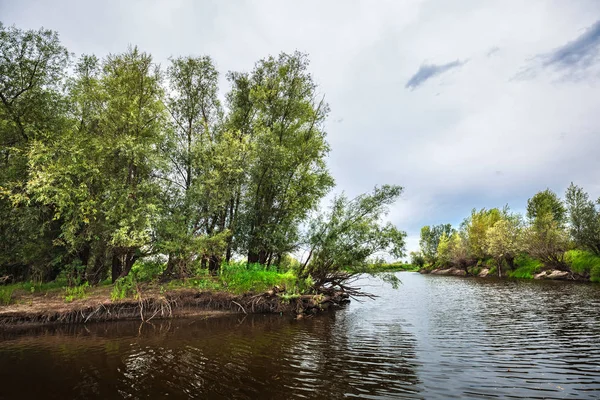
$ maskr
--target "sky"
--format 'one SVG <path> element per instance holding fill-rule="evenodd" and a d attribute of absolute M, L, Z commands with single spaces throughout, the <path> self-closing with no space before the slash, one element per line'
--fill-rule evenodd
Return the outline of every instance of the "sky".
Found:
<path fill-rule="evenodd" d="M 48 28 L 58 31 L 64 45 L 77 56 L 92 53 L 100 57 L 124 51 L 131 43 L 150 53 L 165 67 L 170 56 L 211 55 L 220 71 L 222 95 L 228 90 L 226 71 L 250 71 L 256 61 L 269 55 L 298 50 L 309 54 L 311 72 L 332 111 L 326 125 L 331 151 L 328 164 L 337 184 L 334 193 L 344 192 L 351 196 L 371 190 L 375 185 L 394 184 L 404 186 L 404 193 L 386 217 L 407 233 L 407 250 L 417 250 L 420 227 L 444 222 L 457 225 L 475 208 L 501 207 L 508 203 L 515 212 L 524 210 L 528 198 L 547 187 L 562 195 L 571 181 L 583 187 L 594 199 L 600 195 L 600 0 L 563 0 L 445 1 L 441 0 L 365 1 L 183 1 L 64 1 L 0 0 L 0 22 L 26 29 Z"/>

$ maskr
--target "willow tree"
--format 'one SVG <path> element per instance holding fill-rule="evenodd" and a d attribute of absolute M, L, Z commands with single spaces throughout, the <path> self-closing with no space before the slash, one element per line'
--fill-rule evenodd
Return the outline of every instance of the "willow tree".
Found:
<path fill-rule="evenodd" d="M 527 201 L 527 217 L 529 221 L 529 226 L 525 233 L 526 246 L 529 254 L 541 261 L 548 266 L 564 270 L 568 269 L 564 256 L 565 252 L 569 246 L 569 238 L 565 229 L 566 215 L 566 210 L 563 203 L 555 193 L 548 189 L 537 193 Z"/>
<path fill-rule="evenodd" d="M 317 87 L 308 71 L 308 60 L 305 54 L 296 52 L 267 58 L 258 62 L 249 76 L 249 100 L 253 110 L 249 125 L 250 133 L 256 152 L 248 167 L 248 180 L 243 207 L 243 214 L 239 234 L 248 253 L 248 262 L 267 264 L 295 249 L 298 239 L 298 227 L 301 222 L 333 185 L 333 180 L 326 168 L 325 159 L 329 149 L 324 128 L 324 122 L 329 110 L 327 105 L 318 94 Z"/>
<path fill-rule="evenodd" d="M 33 272 L 40 278 L 51 278 L 64 253 L 61 249 L 52 245 L 57 236 L 60 222 L 52 219 L 52 208 L 32 201 L 26 193 L 26 184 L 29 178 L 30 168 L 28 154 L 33 143 L 39 140 L 53 140 L 55 133 L 63 128 L 66 107 L 62 90 L 69 54 L 61 44 L 57 33 L 50 30 L 23 30 L 13 27 L 7 27 L 0 23 L 0 269 L 13 276 L 24 276 Z"/>
<path fill-rule="evenodd" d="M 163 97 L 160 74 L 149 55 L 133 48 L 122 54 L 108 56 L 99 69 L 94 57 L 84 57 L 77 67 L 77 75 L 71 87 L 72 117 L 73 122 L 58 140 L 37 143 L 32 152 L 32 169 L 35 175 L 28 184 L 29 190 L 37 201 L 53 206 L 54 218 L 63 218 L 61 240 L 78 254 L 81 262 L 86 265 L 93 253 L 94 267 L 88 270 L 88 279 L 96 281 L 103 278 L 105 259 L 110 258 L 113 281 L 122 276 L 127 275 L 136 259 L 150 250 L 154 222 L 158 217 L 161 191 L 156 178 L 164 163 L 160 148 L 165 139 Z"/>
<path fill-rule="evenodd" d="M 598 208 L 599 201 L 594 202 L 589 199 L 589 195 L 580 188 L 572 183 L 567 190 L 565 198 L 566 202 L 569 220 L 569 228 L 571 236 L 575 244 L 600 256 L 600 212 Z"/>
<path fill-rule="evenodd" d="M 310 221 L 307 237 L 308 255 L 297 272 L 300 279 L 311 278 L 314 282 L 314 287 L 318 289 L 339 288 L 358 295 L 356 288 L 349 287 L 346 282 L 356 274 L 365 271 L 368 263 L 368 258 L 377 253 L 386 252 L 397 258 L 404 257 L 406 233 L 399 230 L 391 223 L 382 224 L 381 219 L 389 211 L 389 206 L 395 202 L 403 190 L 400 186 L 386 185 L 374 189 L 372 193 L 359 195 L 352 200 L 343 195 L 335 197 L 329 212 L 318 215 Z"/>
<path fill-rule="evenodd" d="M 245 143 L 237 140 L 231 133 L 224 130 L 222 108 L 218 96 L 218 73 L 210 56 L 174 58 L 167 71 L 169 86 L 168 106 L 172 123 L 171 143 L 167 151 L 170 158 L 169 173 L 164 177 L 166 182 L 170 183 L 166 219 L 162 231 L 161 248 L 170 255 L 166 275 L 186 271 L 192 263 L 198 262 L 214 271 L 219 267 L 229 235 L 227 228 L 228 208 L 234 195 L 235 184 L 241 169 L 238 155 L 242 153 Z"/>

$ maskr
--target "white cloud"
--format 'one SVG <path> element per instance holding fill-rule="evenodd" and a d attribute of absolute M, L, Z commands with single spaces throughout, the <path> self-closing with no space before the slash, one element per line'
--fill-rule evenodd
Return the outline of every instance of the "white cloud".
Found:
<path fill-rule="evenodd" d="M 600 3 L 594 0 L 573 2 L 540 0 L 492 2 L 394 1 L 280 2 L 113 1 L 105 2 L 55 1 L 0 2 L 2 22 L 26 28 L 46 27 L 58 30 L 64 43 L 75 53 L 95 53 L 100 56 L 124 50 L 128 44 L 136 44 L 164 63 L 170 55 L 209 54 L 214 58 L 220 71 L 251 69 L 255 61 L 265 56 L 298 49 L 311 54 L 311 70 L 332 109 L 328 130 L 332 151 L 329 164 L 340 189 L 352 195 L 369 190 L 376 184 L 390 183 L 403 185 L 407 190 L 388 217 L 409 232 L 409 250 L 417 246 L 420 225 L 447 222 L 457 223 L 474 207 L 494 207 L 510 203 L 513 208 L 522 208 L 527 198 L 547 186 L 561 193 L 572 180 L 586 188 L 594 199 L 600 195 L 598 180 L 600 133 L 598 84 L 600 73 L 597 65 L 578 79 L 566 80 L 550 69 L 521 81 L 512 78 L 541 54 L 549 54 L 582 36 L 600 14 Z M 435 77 L 412 92 L 404 87 L 421 65 L 443 65 L 453 60 L 470 60 L 467 64 Z"/>

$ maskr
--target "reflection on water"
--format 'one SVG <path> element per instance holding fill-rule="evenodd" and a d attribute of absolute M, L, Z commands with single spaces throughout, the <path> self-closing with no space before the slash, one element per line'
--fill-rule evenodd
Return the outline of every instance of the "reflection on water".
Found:
<path fill-rule="evenodd" d="M 403 284 L 398 291 L 386 284 L 368 277 L 362 280 L 364 288 L 380 296 L 375 301 L 355 302 L 337 312 L 298 321 L 285 317 L 261 315 L 203 320 L 191 319 L 147 323 L 125 322 L 39 329 L 26 332 L 0 334 L 0 398 L 212 398 L 463 398 L 600 398 L 600 286 L 579 284 L 482 280 L 400 273 Z"/>

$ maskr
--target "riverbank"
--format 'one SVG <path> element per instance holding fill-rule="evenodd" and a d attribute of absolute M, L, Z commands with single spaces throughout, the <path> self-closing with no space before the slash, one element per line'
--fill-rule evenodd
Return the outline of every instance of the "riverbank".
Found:
<path fill-rule="evenodd" d="M 500 278 L 519 279 L 552 280 L 564 280 L 589 282 L 590 278 L 576 273 L 572 271 L 564 271 L 553 269 L 548 269 L 531 275 L 529 274 L 515 274 L 513 270 Z M 417 272 L 423 274 L 442 275 L 446 275 L 468 277 L 467 276 L 484 278 L 488 277 L 499 278 L 497 274 L 495 272 L 493 268 L 474 268 L 470 270 L 461 269 L 456 267 L 451 267 L 449 268 L 421 269 Z"/>
<path fill-rule="evenodd" d="M 223 291 L 206 291 L 183 287 L 167 290 L 157 285 L 147 285 L 140 287 L 134 296 L 117 300 L 111 299 L 113 288 L 110 284 L 89 289 L 84 297 L 66 300 L 63 291 L 56 290 L 34 293 L 17 293 L 11 304 L 0 306 L 0 329 L 5 328 L 54 324 L 77 324 L 91 322 L 125 320 L 133 320 L 150 321 L 154 319 L 162 319 L 182 317 L 199 316 L 206 318 L 229 314 L 285 313 L 292 315 L 302 315 L 315 313 L 348 302 L 348 296 L 340 292 L 336 292 L 329 295 L 289 295 L 277 287 L 258 293 L 251 291 L 240 294 Z"/>

